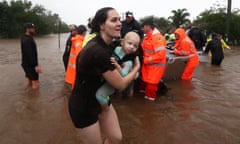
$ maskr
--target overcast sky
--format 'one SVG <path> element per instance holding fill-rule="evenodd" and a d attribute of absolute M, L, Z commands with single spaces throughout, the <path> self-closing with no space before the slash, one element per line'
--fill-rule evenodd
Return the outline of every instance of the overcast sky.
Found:
<path fill-rule="evenodd" d="M 37 4 L 44 6 L 44 8 L 58 14 L 62 20 L 68 24 L 87 24 L 87 18 L 94 16 L 95 12 L 100 8 L 108 6 L 114 7 L 120 14 L 128 10 L 133 12 L 135 18 L 137 19 L 152 15 L 159 17 L 163 17 L 167 18 L 167 17 L 172 15 L 171 11 L 174 10 L 186 8 L 190 15 L 190 20 L 196 19 L 196 16 L 205 10 L 218 4 L 222 7 L 227 6 L 227 0 L 30 0 L 34 5 Z M 232 0 L 232 9 L 236 8 L 240 8 L 240 0 Z"/>

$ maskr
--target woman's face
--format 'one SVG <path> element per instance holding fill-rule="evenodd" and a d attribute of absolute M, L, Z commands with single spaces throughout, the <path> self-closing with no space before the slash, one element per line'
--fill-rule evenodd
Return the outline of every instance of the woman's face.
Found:
<path fill-rule="evenodd" d="M 101 30 L 101 31 L 103 34 L 109 36 L 107 37 L 115 38 L 120 37 L 121 27 L 120 15 L 118 13 L 114 8 L 113 10 L 109 10 L 107 14 L 107 18 L 105 22 L 105 23 L 100 26 Z"/>

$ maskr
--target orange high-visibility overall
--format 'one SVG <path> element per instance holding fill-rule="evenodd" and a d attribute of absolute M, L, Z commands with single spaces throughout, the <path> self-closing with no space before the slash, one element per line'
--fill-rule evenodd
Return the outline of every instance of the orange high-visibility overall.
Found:
<path fill-rule="evenodd" d="M 151 98 L 156 98 L 156 93 L 158 89 L 158 85 L 164 73 L 166 62 L 166 41 L 162 34 L 156 29 L 154 29 L 153 32 L 148 33 L 145 37 L 141 45 L 143 52 L 143 62 L 141 70 L 141 78 L 144 83 L 145 81 L 145 95 Z"/>
<path fill-rule="evenodd" d="M 195 68 L 199 65 L 199 57 L 197 53 L 197 51 L 193 42 L 187 35 L 185 32 L 185 30 L 181 28 L 178 28 L 177 30 L 176 28 L 175 35 L 176 33 L 179 37 L 176 41 L 174 53 L 176 54 L 174 55 L 185 56 L 189 56 L 190 58 L 188 60 L 181 77 L 182 80 L 190 80 L 192 79 Z"/>
<path fill-rule="evenodd" d="M 65 81 L 70 84 L 73 86 L 71 87 L 73 87 L 76 75 L 76 60 L 78 55 L 81 51 L 82 50 L 82 46 L 84 38 L 83 36 L 77 34 L 77 35 L 72 38 L 72 44 L 70 53 L 69 60 L 66 73 L 65 77 Z"/>

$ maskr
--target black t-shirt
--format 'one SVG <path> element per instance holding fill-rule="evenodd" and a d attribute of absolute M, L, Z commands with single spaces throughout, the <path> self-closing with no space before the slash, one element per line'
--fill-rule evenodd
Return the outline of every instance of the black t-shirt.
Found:
<path fill-rule="evenodd" d="M 69 100 L 69 104 L 74 110 L 79 112 L 81 114 L 95 115 L 101 112 L 101 108 L 95 97 L 97 89 L 104 83 L 104 79 L 102 75 L 105 72 L 109 70 L 113 70 L 116 68 L 111 64 L 110 59 L 111 55 L 112 57 L 113 52 L 113 48 L 105 43 L 98 34 L 97 36 L 90 41 L 88 43 L 84 48 L 79 55 L 77 59 L 77 70 L 75 84 L 71 95 Z"/>
<path fill-rule="evenodd" d="M 21 38 L 21 43 L 22 59 L 22 66 L 29 67 L 34 67 L 38 65 L 38 64 L 37 47 L 35 42 L 32 36 L 31 36 L 24 34 Z"/>

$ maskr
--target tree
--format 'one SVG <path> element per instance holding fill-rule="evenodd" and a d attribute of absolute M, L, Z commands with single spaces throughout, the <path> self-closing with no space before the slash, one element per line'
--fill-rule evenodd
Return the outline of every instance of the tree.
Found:
<path fill-rule="evenodd" d="M 162 33 L 166 32 L 166 31 L 170 26 L 171 28 L 171 22 L 167 19 L 163 17 L 158 18 L 160 17 L 151 16 L 147 16 L 143 18 L 142 17 L 139 21 L 141 22 L 139 23 L 142 23 L 146 20 L 153 20 L 153 21 L 156 25 L 156 26 Z"/>
<path fill-rule="evenodd" d="M 0 3 L 0 37 L 3 35 L 7 35 L 7 32 L 4 30 L 8 28 L 8 24 L 7 20 L 8 20 L 7 14 L 8 10 L 8 3 L 6 1 L 2 1 L 4 2 Z"/>
<path fill-rule="evenodd" d="M 201 25 L 202 29 L 206 30 L 207 34 L 212 34 L 210 33 L 214 32 L 218 33 L 224 36 L 223 37 L 226 41 L 226 35 L 229 43 L 232 44 L 240 44 L 240 39 L 239 35 L 240 31 L 239 26 L 240 28 L 240 10 L 238 9 L 237 9 L 232 12 L 231 13 L 231 20 L 229 23 L 229 27 L 230 27 L 228 35 L 227 36 L 226 34 L 227 30 L 226 32 L 227 19 L 228 15 L 226 12 L 226 8 L 211 8 L 210 10 L 206 10 L 200 14 L 197 18 L 193 23 Z"/>
<path fill-rule="evenodd" d="M 182 25 L 188 24 L 192 22 L 187 18 L 190 16 L 190 13 L 187 12 L 187 9 L 183 8 L 183 9 L 172 10 L 171 12 L 173 13 L 173 16 L 169 16 L 168 19 L 171 20 L 173 26 L 174 25 L 176 27 L 180 27 Z"/>
<path fill-rule="evenodd" d="M 69 32 L 69 29 L 67 24 L 62 21 L 58 15 L 59 14 L 52 14 L 51 11 L 46 10 L 43 6 L 39 5 L 37 5 L 33 6 L 31 2 L 26 0 L 22 1 L 23 0 L 17 0 L 15 1 L 13 0 L 8 3 L 7 1 L 0 2 L 0 37 L 8 38 L 12 38 L 19 37 L 23 32 L 23 24 L 27 22 L 31 22 L 35 24 L 36 26 L 38 36 L 39 35 L 41 35 L 60 32 Z M 61 20 L 61 27 L 58 25 Z"/>

